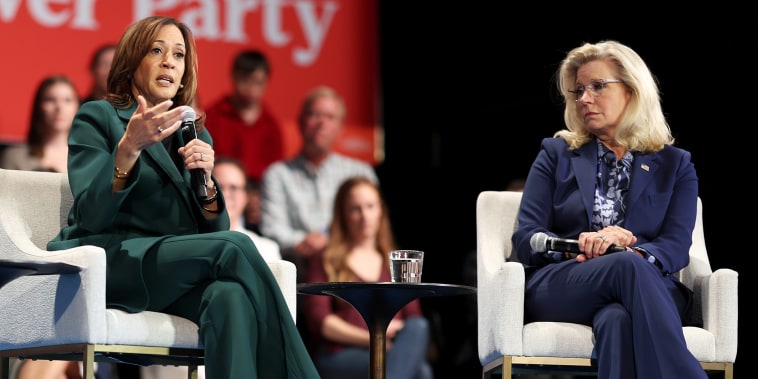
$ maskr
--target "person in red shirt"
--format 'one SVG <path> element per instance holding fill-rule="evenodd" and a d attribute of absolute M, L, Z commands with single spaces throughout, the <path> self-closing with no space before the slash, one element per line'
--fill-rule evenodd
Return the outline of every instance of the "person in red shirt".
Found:
<path fill-rule="evenodd" d="M 216 155 L 237 159 L 245 165 L 247 178 L 259 181 L 265 168 L 271 163 L 285 158 L 284 135 L 280 121 L 273 115 L 263 100 L 264 94 L 270 77 L 271 69 L 270 63 L 265 55 L 257 50 L 245 50 L 238 53 L 233 62 L 231 73 L 233 84 L 233 91 L 223 96 L 205 109 L 206 117 L 205 124 L 213 139 Z"/>

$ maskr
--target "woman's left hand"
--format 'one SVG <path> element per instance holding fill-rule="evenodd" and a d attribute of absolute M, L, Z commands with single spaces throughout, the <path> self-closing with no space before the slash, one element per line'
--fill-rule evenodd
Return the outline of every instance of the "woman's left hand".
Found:
<path fill-rule="evenodd" d="M 577 255 L 577 261 L 581 262 L 598 257 L 606 253 L 609 247 L 613 245 L 617 246 L 626 247 L 633 245 L 637 241 L 637 237 L 630 231 L 618 226 L 608 226 L 597 232 L 588 232 L 580 233 L 578 243 L 580 249 L 584 254 Z"/>
<path fill-rule="evenodd" d="M 179 148 L 178 153 L 184 157 L 184 163 L 187 169 L 190 170 L 199 168 L 204 171 L 208 186 L 212 185 L 211 176 L 214 166 L 215 153 L 211 145 L 199 139 L 195 138 L 187 142 L 185 146 Z"/>

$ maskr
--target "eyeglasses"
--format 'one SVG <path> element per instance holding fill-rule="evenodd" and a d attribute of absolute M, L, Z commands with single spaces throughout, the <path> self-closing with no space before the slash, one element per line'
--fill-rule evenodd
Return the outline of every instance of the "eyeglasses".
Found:
<path fill-rule="evenodd" d="M 221 190 L 226 193 L 230 194 L 231 193 L 241 192 L 246 190 L 247 189 L 243 186 L 231 185 L 221 185 Z"/>
<path fill-rule="evenodd" d="M 587 90 L 594 97 L 600 97 L 603 91 L 609 83 L 622 83 L 622 81 L 617 79 L 592 79 L 589 85 L 577 85 L 574 90 L 567 90 L 575 95 L 575 101 L 579 101 Z"/>

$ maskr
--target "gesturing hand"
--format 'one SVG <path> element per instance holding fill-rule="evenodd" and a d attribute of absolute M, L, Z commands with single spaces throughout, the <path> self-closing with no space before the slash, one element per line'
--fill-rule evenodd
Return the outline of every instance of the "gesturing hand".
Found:
<path fill-rule="evenodd" d="M 142 95 L 137 96 L 137 109 L 131 117 L 127 125 L 125 134 L 121 141 L 127 145 L 131 146 L 134 151 L 139 152 L 173 134 L 181 125 L 184 110 L 179 107 L 173 109 L 169 109 L 173 103 L 170 99 L 149 108 L 146 101 Z"/>

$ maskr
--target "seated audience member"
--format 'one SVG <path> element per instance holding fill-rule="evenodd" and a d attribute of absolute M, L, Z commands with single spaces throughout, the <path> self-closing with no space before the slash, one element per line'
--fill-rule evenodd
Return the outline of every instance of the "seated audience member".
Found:
<path fill-rule="evenodd" d="M 216 158 L 213 174 L 221 188 L 223 194 L 226 201 L 226 205 L 230 220 L 230 230 L 234 230 L 248 235 L 254 242 L 263 258 L 268 261 L 281 259 L 279 245 L 272 239 L 265 237 L 245 228 L 245 217 L 244 213 L 249 201 L 248 192 L 246 186 L 248 182 L 243 165 L 240 161 L 232 158 L 222 158 Z"/>
<path fill-rule="evenodd" d="M 98 48 L 93 54 L 90 62 L 89 69 L 91 80 L 91 85 L 90 90 L 86 97 L 81 100 L 82 103 L 94 100 L 104 99 L 107 94 L 107 78 L 116 48 L 116 44 L 107 44 Z"/>
<path fill-rule="evenodd" d="M 244 216 L 246 228 L 260 234 L 261 204 L 261 192 L 260 183 L 254 179 L 248 178 L 247 190 L 248 198 L 247 206 L 245 208 Z"/>
<path fill-rule="evenodd" d="M 307 94 L 302 104 L 298 120 L 303 142 L 300 152 L 291 159 L 274 163 L 265 170 L 262 185 L 261 222 L 260 226 L 262 234 L 279 242 L 283 258 L 294 262 L 298 268 L 299 283 L 306 270 L 307 257 L 325 249 L 328 239 L 327 229 L 331 221 L 333 201 L 339 185 L 348 178 L 355 176 L 365 176 L 378 183 L 373 167 L 367 163 L 335 152 L 332 147 L 342 131 L 346 110 L 343 98 L 334 89 L 325 86 L 316 88 Z"/>
<path fill-rule="evenodd" d="M 386 204 L 375 181 L 364 177 L 355 177 L 346 180 L 338 189 L 334 203 L 332 222 L 329 229 L 330 239 L 325 250 L 312 256 L 308 266 L 307 282 L 390 282 L 389 252 L 396 248 Z M 327 296 L 307 296 L 306 301 L 307 311 L 305 321 L 313 340 L 310 350 L 322 379 L 362 379 L 369 376 L 370 347 L 370 334 L 363 318 L 350 304 L 338 298 Z M 420 303 L 417 298 L 401 309 L 390 323 L 387 330 L 387 354 L 386 358 L 387 378 L 398 379 L 429 379 L 433 377 L 432 368 L 426 360 L 429 341 L 429 326 L 421 311 Z"/>
<path fill-rule="evenodd" d="M 284 137 L 283 130 L 279 120 L 272 113 L 264 101 L 264 96 L 271 70 L 269 61 L 262 52 L 255 50 L 247 50 L 237 53 L 231 69 L 231 77 L 233 85 L 233 91 L 217 100 L 206 109 L 206 125 L 213 137 L 216 155 L 231 157 L 240 160 L 246 169 L 247 177 L 259 181 L 265 168 L 272 163 L 285 158 Z"/>
<path fill-rule="evenodd" d="M 38 86 L 34 97 L 29 127 L 25 143 L 6 147 L 3 151 L 0 160 L 0 167 L 7 169 L 60 172 L 67 173 L 68 137 L 74 117 L 79 107 L 79 99 L 76 87 L 66 76 L 58 75 L 44 78 Z"/>

